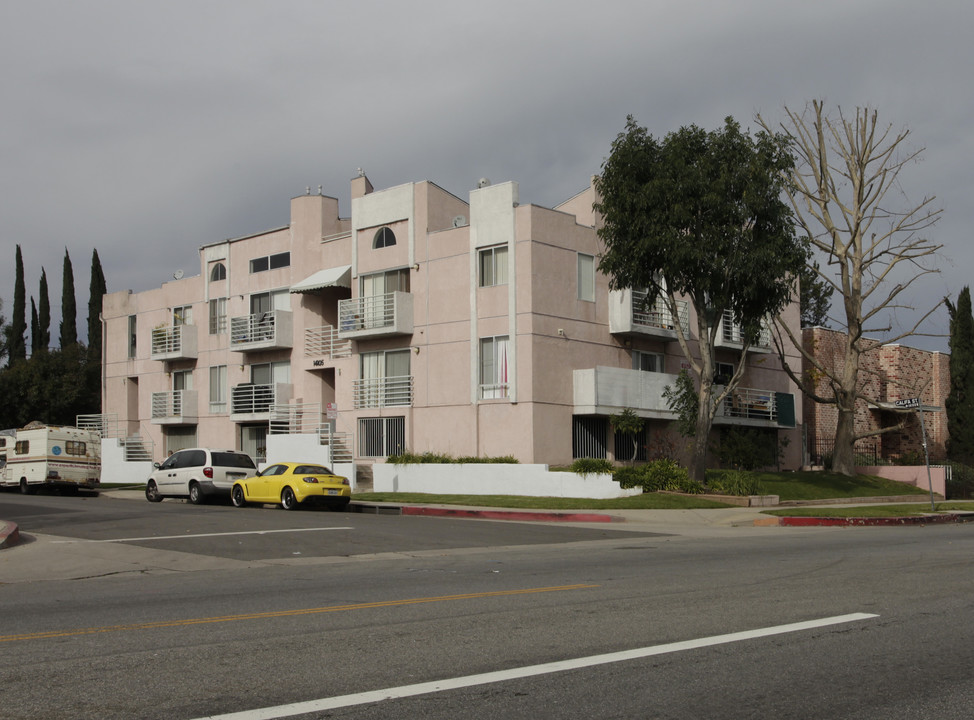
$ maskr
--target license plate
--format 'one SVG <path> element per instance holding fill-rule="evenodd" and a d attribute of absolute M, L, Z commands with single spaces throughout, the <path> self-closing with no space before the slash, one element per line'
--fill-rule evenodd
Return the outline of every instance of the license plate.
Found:
<path fill-rule="evenodd" d="M 330 495 L 338 495 L 339 491 L 336 489 L 328 489 L 327 494 Z"/>
<path fill-rule="evenodd" d="M 226 476 L 229 480 L 234 480 L 241 479 L 245 477 L 245 473 L 227 473 Z"/>

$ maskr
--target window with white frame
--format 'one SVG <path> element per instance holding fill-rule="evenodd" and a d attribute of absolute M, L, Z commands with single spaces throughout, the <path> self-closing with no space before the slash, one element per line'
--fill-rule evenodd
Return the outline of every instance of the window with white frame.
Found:
<path fill-rule="evenodd" d="M 412 379 L 410 375 L 410 353 L 409 349 L 360 353 L 360 379 L 356 384 L 354 403 L 356 407 L 374 407 L 409 406 L 412 402 Z"/>
<path fill-rule="evenodd" d="M 227 411 L 227 384 L 228 378 L 226 365 L 214 366 L 209 368 L 209 410 L 211 414 L 225 414 Z"/>
<path fill-rule="evenodd" d="M 649 352 L 634 350 L 632 353 L 632 368 L 636 370 L 661 373 L 664 372 L 664 355 L 661 353 Z"/>
<path fill-rule="evenodd" d="M 410 273 L 407 267 L 398 269 L 360 276 L 360 296 L 365 297 L 374 297 L 398 291 L 405 292 L 410 292 Z"/>
<path fill-rule="evenodd" d="M 250 273 L 256 273 L 286 267 L 290 266 L 290 252 L 283 252 L 266 256 L 250 259 Z"/>
<path fill-rule="evenodd" d="M 192 325 L 192 306 L 188 305 L 182 306 L 174 307 L 171 309 L 172 321 L 172 326 L 174 327 L 182 325 Z"/>
<path fill-rule="evenodd" d="M 508 284 L 508 245 L 502 245 L 479 250 L 479 287 L 485 287 Z"/>
<path fill-rule="evenodd" d="M 381 227 L 375 234 L 373 238 L 373 249 L 383 248 L 396 245 L 396 236 L 390 227 Z"/>
<path fill-rule="evenodd" d="M 509 397 L 509 336 L 496 336 L 480 339 L 480 371 L 479 386 L 481 399 L 501 399 Z"/>
<path fill-rule="evenodd" d="M 209 334 L 212 335 L 226 334 L 227 330 L 227 298 L 214 298 L 209 301 Z"/>
<path fill-rule="evenodd" d="M 170 455 L 180 450 L 197 447 L 197 428 L 194 426 L 178 427 L 171 426 L 163 428 L 164 442 L 167 455 Z"/>
<path fill-rule="evenodd" d="M 734 366 L 730 363 L 716 362 L 715 371 L 713 380 L 714 384 L 721 385 L 727 385 L 730 381 L 734 373 Z"/>
<path fill-rule="evenodd" d="M 595 302 L 595 257 L 587 254 L 577 253 L 577 296 L 579 300 Z"/>
<path fill-rule="evenodd" d="M 137 346 L 137 315 L 130 315 L 128 318 L 128 358 L 132 359 L 136 358 Z"/>
<path fill-rule="evenodd" d="M 227 276 L 226 266 L 221 262 L 217 262 L 211 267 L 210 278 L 211 282 L 215 282 L 225 280 Z"/>

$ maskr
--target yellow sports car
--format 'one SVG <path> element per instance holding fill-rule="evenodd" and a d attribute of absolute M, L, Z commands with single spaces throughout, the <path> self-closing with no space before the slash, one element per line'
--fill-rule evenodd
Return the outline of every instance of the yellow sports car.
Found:
<path fill-rule="evenodd" d="M 271 504 L 281 504 L 285 510 L 294 510 L 304 503 L 320 502 L 335 510 L 344 509 L 350 502 L 350 484 L 347 478 L 334 475 L 326 466 L 313 464 L 287 462 L 270 465 L 255 476 L 236 481 L 231 488 L 231 499 L 235 507 L 245 507 L 248 503 Z"/>

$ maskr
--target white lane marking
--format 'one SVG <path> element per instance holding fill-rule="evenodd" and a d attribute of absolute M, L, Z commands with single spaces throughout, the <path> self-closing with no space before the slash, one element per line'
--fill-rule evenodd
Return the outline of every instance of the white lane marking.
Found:
<path fill-rule="evenodd" d="M 370 703 L 523 678 L 683 651 L 859 621 L 879 617 L 874 614 L 854 613 L 808 621 L 629 650 L 461 677 L 278 706 L 205 717 L 198 720 L 270 720 Z"/>
<path fill-rule="evenodd" d="M 328 528 L 298 528 L 256 531 L 248 531 L 184 535 L 154 536 L 95 540 L 54 540 L 51 544 L 100 543 L 128 542 L 177 539 L 246 535 L 261 535 L 279 533 L 308 532 L 339 530 L 352 530 L 354 527 L 332 527 Z"/>

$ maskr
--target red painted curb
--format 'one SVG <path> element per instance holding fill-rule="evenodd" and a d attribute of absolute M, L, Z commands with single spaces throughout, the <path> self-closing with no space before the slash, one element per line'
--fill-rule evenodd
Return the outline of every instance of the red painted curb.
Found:
<path fill-rule="evenodd" d="M 805 517 L 779 517 L 779 525 L 797 527 L 824 526 L 892 526 L 938 524 L 961 522 L 968 522 L 969 518 L 952 514 L 935 516 L 913 516 L 893 518 L 827 518 Z"/>
<path fill-rule="evenodd" d="M 431 516 L 504 520 L 579 522 L 619 522 L 624 519 L 604 514 L 532 512 L 493 510 L 472 510 L 424 507 L 420 506 L 403 506 L 400 511 L 404 515 Z"/>

